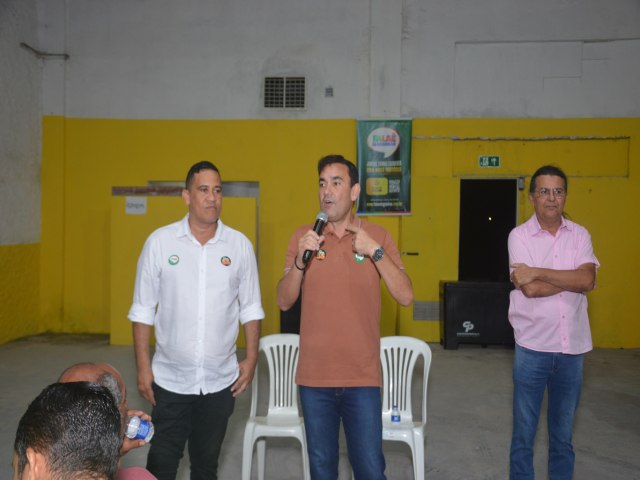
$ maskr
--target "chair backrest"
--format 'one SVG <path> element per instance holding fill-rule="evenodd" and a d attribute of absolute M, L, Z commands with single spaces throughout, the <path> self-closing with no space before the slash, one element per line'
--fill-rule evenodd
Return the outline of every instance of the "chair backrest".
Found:
<path fill-rule="evenodd" d="M 295 382 L 295 377 L 299 354 L 299 334 L 273 334 L 261 338 L 259 344 L 259 351 L 264 353 L 266 358 L 269 372 L 269 386 L 268 415 L 298 415 L 297 386 Z M 257 408 L 258 386 L 258 369 L 257 366 L 252 385 L 252 399 L 250 417 L 255 417 Z"/>
<path fill-rule="evenodd" d="M 382 417 L 390 417 L 393 404 L 397 405 L 401 415 L 401 420 L 413 421 L 412 406 L 412 383 L 414 368 L 419 357 L 423 356 L 422 401 L 422 423 L 426 423 L 427 417 L 427 385 L 431 359 L 431 350 L 426 342 L 412 337 L 400 336 L 381 337 L 381 349 L 380 354 L 383 382 Z"/>

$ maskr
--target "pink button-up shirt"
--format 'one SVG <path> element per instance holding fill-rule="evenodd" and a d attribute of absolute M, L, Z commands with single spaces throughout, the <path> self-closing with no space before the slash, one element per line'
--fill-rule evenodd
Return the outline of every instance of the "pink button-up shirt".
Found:
<path fill-rule="evenodd" d="M 548 297 L 528 298 L 519 290 L 513 290 L 510 295 L 509 320 L 514 329 L 515 340 L 521 346 L 532 350 L 546 352 L 559 352 L 567 354 L 580 354 L 592 350 L 592 343 L 587 310 L 587 298 L 585 294 L 566 291 Z M 559 270 L 573 270 L 585 263 L 592 263 L 599 268 L 599 263 L 593 252 L 590 234 L 584 227 L 563 218 L 562 223 L 555 236 L 542 229 L 535 214 L 527 221 L 513 229 L 509 236 L 508 245 L 510 264 L 523 263 L 529 266 Z"/>

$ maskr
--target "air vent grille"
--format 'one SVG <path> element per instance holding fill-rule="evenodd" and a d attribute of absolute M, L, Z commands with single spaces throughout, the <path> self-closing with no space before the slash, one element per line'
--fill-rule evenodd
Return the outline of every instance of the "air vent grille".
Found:
<path fill-rule="evenodd" d="M 264 84 L 264 107 L 272 109 L 305 109 L 305 99 L 306 81 L 305 77 L 295 77 L 265 77 Z"/>

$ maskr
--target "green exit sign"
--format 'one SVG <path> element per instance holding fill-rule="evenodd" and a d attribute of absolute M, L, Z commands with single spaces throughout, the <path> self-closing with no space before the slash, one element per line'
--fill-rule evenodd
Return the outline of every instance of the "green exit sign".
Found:
<path fill-rule="evenodd" d="M 495 155 L 491 156 L 485 155 L 479 157 L 479 167 L 482 168 L 499 168 L 500 166 L 500 157 Z"/>

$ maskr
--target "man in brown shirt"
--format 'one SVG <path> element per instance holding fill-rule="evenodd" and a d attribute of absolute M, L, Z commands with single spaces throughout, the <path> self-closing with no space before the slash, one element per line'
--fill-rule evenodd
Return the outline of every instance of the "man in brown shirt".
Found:
<path fill-rule="evenodd" d="M 322 235 L 317 235 L 309 225 L 298 228 L 290 239 L 285 265 L 285 272 L 278 286 L 278 304 L 282 310 L 288 310 L 302 293 L 300 343 L 300 355 L 296 379 L 299 389 L 306 431 L 312 479 L 333 479 L 338 478 L 338 441 L 340 424 L 342 420 L 351 463 L 356 479 L 376 480 L 384 478 L 385 463 L 382 448 L 382 438 L 379 353 L 380 349 L 380 317 L 381 307 L 380 278 L 384 280 L 393 298 L 404 306 L 411 304 L 413 295 L 411 283 L 403 268 L 398 249 L 388 233 L 380 226 L 366 222 L 355 216 L 352 210 L 360 191 L 357 167 L 340 155 L 330 155 L 321 159 L 318 163 L 320 208 L 328 217 L 328 223 Z M 302 261 L 306 249 L 315 253 L 307 264 Z"/>

